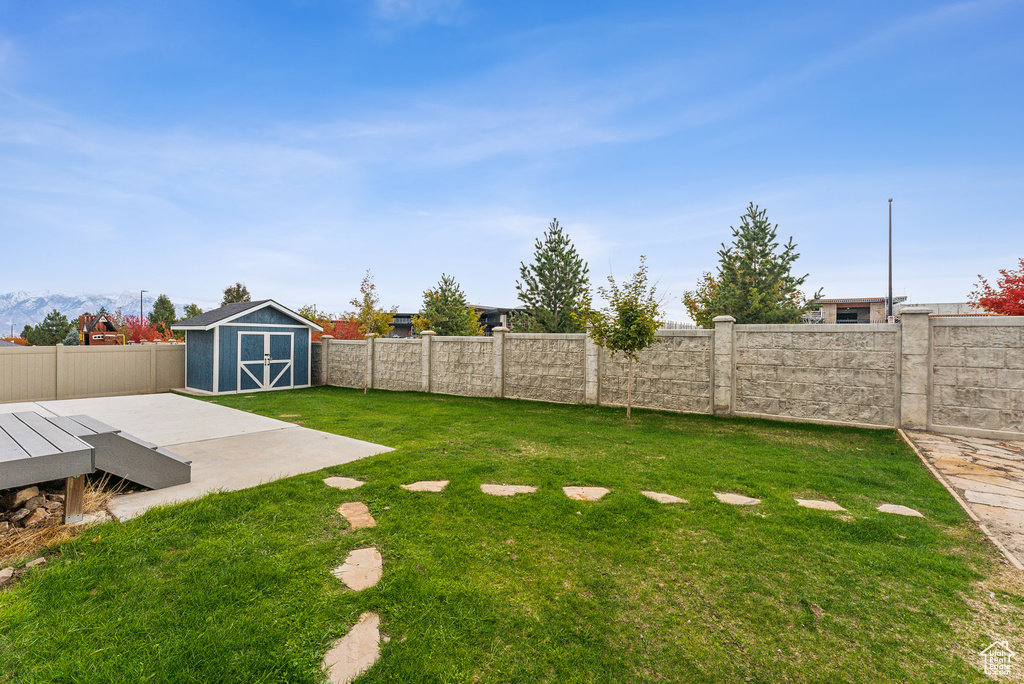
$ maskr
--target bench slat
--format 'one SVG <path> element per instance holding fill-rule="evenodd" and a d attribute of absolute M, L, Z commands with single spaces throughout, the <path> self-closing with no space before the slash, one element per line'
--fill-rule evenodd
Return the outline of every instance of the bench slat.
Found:
<path fill-rule="evenodd" d="M 29 454 L 5 431 L 0 426 L 0 462 L 19 460 L 29 458 Z"/>
<path fill-rule="evenodd" d="M 0 414 L 0 427 L 28 453 L 29 457 L 35 457 L 55 454 L 61 452 L 13 414 Z"/>
<path fill-rule="evenodd" d="M 90 448 L 88 444 L 58 427 L 35 412 L 20 412 L 13 414 L 19 419 L 38 434 L 45 439 L 62 453 L 68 453 Z"/>

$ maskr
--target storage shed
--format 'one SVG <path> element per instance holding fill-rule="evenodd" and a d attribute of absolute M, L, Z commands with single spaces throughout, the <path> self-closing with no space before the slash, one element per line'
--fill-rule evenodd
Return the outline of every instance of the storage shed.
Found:
<path fill-rule="evenodd" d="M 186 387 L 202 393 L 219 394 L 305 387 L 310 385 L 311 371 L 311 330 L 322 331 L 319 326 L 272 300 L 234 303 L 172 324 L 172 330 L 186 332 Z"/>

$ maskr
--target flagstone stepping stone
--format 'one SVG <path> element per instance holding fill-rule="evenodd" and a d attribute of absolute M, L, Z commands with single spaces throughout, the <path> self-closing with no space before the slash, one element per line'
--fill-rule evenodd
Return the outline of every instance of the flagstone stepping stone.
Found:
<path fill-rule="evenodd" d="M 375 527 L 376 523 L 369 511 L 368 507 L 362 502 L 349 502 L 341 505 L 338 509 L 338 512 L 347 519 L 352 529 L 357 529 L 369 527 Z"/>
<path fill-rule="evenodd" d="M 919 511 L 902 505 L 883 504 L 877 507 L 877 510 L 881 512 L 914 517 L 925 517 Z"/>
<path fill-rule="evenodd" d="M 351 551 L 342 565 L 332 571 L 333 575 L 354 591 L 359 591 L 376 585 L 382 577 L 382 558 L 380 552 L 374 546 Z"/>
<path fill-rule="evenodd" d="M 379 659 L 380 651 L 379 614 L 367 611 L 361 615 L 358 621 L 347 634 L 336 642 L 323 658 L 322 667 L 327 672 L 328 680 L 333 684 L 348 684 L 367 671 Z"/>
<path fill-rule="evenodd" d="M 536 492 L 538 487 L 534 486 L 516 485 L 507 485 L 481 484 L 480 487 L 484 493 L 497 496 L 513 496 L 520 493 L 529 494 Z"/>
<path fill-rule="evenodd" d="M 760 499 L 745 496 L 733 493 L 728 493 L 714 492 L 714 494 L 720 502 L 735 505 L 741 505 L 746 506 L 755 505 L 761 503 Z"/>
<path fill-rule="evenodd" d="M 365 482 L 346 477 L 328 477 L 323 480 L 326 485 L 342 490 L 349 490 L 362 486 Z"/>
<path fill-rule="evenodd" d="M 400 486 L 407 491 L 426 492 L 431 492 L 436 493 L 441 492 L 449 483 L 448 479 L 441 481 L 420 481 L 410 484 Z"/>
<path fill-rule="evenodd" d="M 796 503 L 800 506 L 812 509 L 832 511 L 845 511 L 848 510 L 834 502 L 826 500 L 813 500 L 795 499 Z"/>
<path fill-rule="evenodd" d="M 1002 494 L 985 493 L 972 490 L 965 490 L 964 495 L 969 502 L 1017 510 L 1024 511 L 1024 498 L 1017 496 L 1013 496 Z"/>
<path fill-rule="evenodd" d="M 665 504 L 682 503 L 690 503 L 686 500 L 666 493 L 661 493 L 650 491 L 641 491 L 641 494 L 659 503 Z"/>
<path fill-rule="evenodd" d="M 564 492 L 569 499 L 580 501 L 597 501 L 610 492 L 610 489 L 599 487 L 563 487 Z"/>

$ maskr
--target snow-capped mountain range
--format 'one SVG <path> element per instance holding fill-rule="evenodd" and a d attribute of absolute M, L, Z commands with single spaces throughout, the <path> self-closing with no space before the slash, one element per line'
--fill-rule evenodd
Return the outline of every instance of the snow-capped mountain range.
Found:
<path fill-rule="evenodd" d="M 36 292 L 20 292 L 0 294 L 0 335 L 6 336 L 12 334 L 19 335 L 25 325 L 38 325 L 51 310 L 56 309 L 72 320 L 84 313 L 95 313 L 102 307 L 111 312 L 121 309 L 123 313 L 138 315 L 140 303 L 139 293 L 124 292 L 117 294 L 69 294 L 46 291 Z M 156 296 L 147 292 L 143 297 L 143 310 L 146 315 L 151 310 Z M 185 302 L 175 302 L 179 316 Z"/>

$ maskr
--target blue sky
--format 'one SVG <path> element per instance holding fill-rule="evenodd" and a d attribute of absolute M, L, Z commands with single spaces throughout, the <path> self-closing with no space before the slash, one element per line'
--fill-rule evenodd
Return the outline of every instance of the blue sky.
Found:
<path fill-rule="evenodd" d="M 385 304 L 416 311 L 423 290 L 452 273 L 474 303 L 513 305 L 520 261 L 530 261 L 534 241 L 556 216 L 589 262 L 593 279 L 628 275 L 644 253 L 670 319 L 685 320 L 680 295 L 716 264 L 716 252 L 751 200 L 767 209 L 783 240 L 793 235 L 809 292 L 823 287 L 826 296 L 882 296 L 886 285 L 887 198 L 894 199 L 895 292 L 919 301 L 963 301 L 980 273 L 990 277 L 1024 257 L 1024 2 L 689 3 L 671 2 L 480 2 L 472 0 L 357 0 L 273 2 L 44 2 L 0 1 L 0 292 L 46 289 L 79 293 L 146 289 L 169 294 L 176 303 L 216 303 L 224 286 L 241 279 L 256 297 L 341 312 L 370 268 Z"/>

